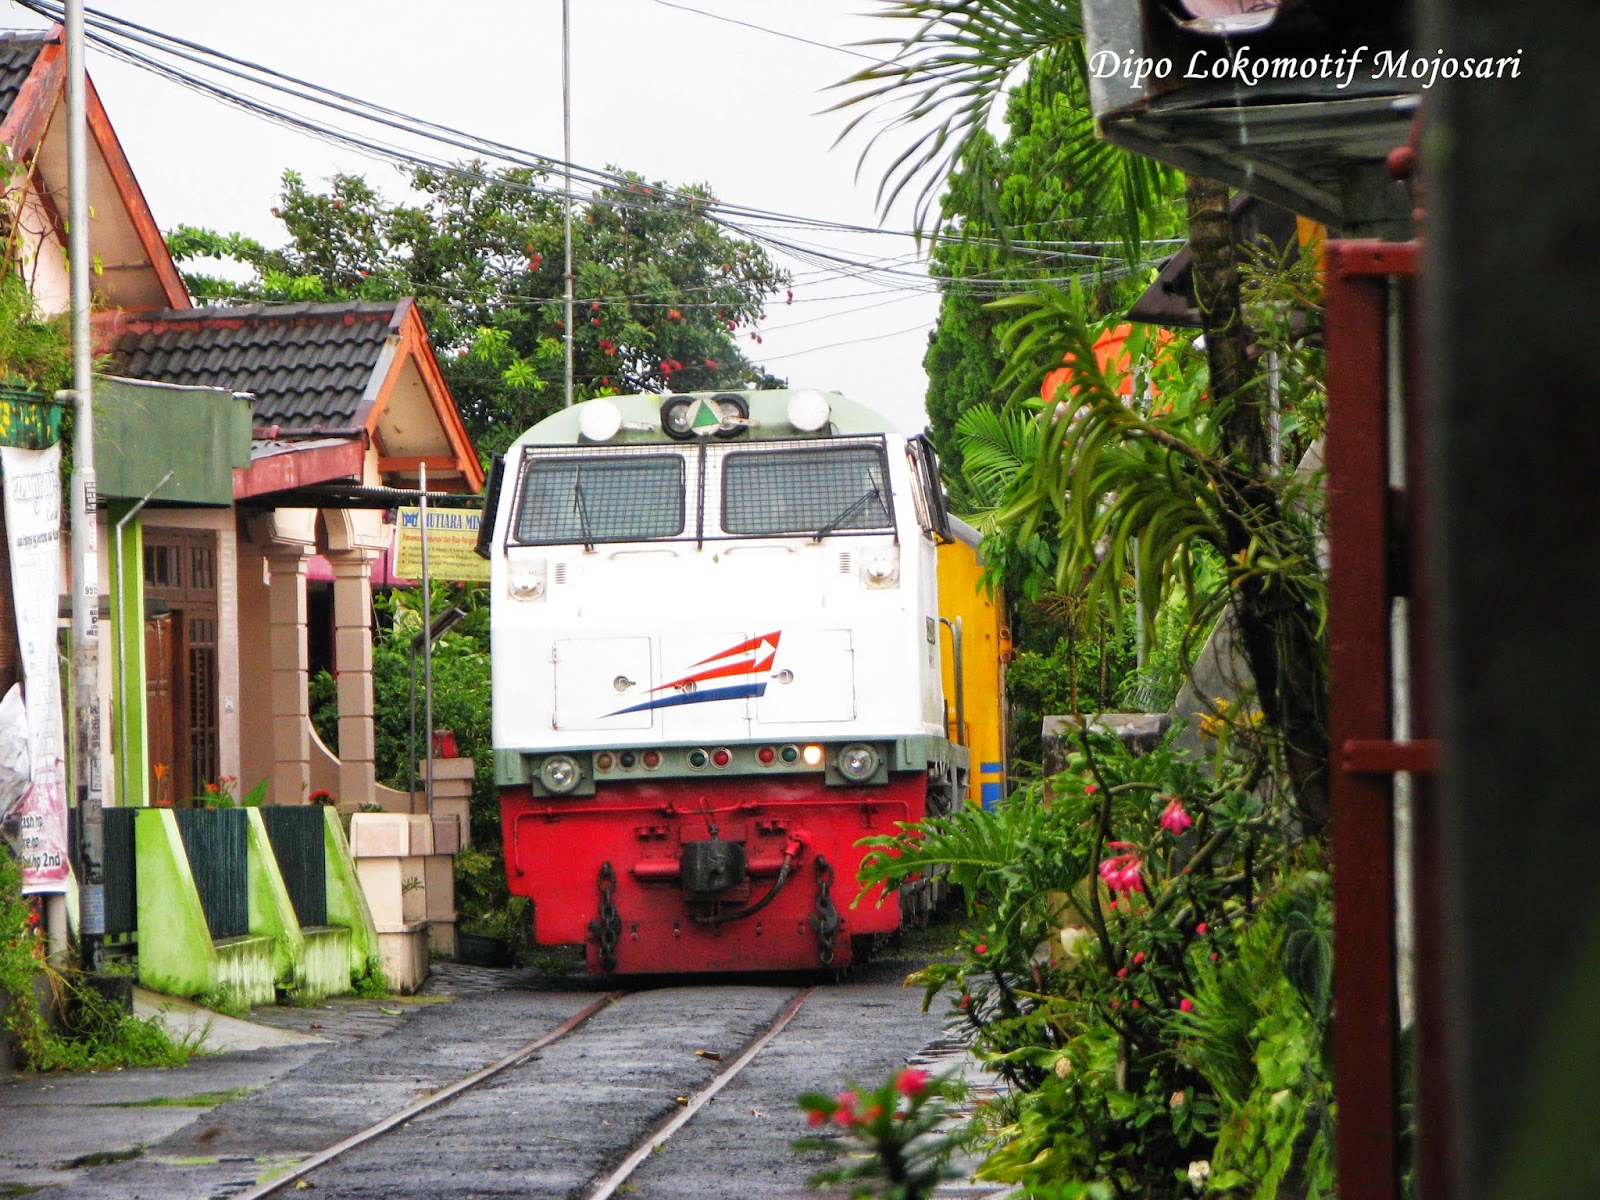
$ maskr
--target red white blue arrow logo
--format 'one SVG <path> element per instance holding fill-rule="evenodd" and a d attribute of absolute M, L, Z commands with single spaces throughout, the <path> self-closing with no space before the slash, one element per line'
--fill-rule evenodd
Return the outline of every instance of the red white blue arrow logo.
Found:
<path fill-rule="evenodd" d="M 606 715 L 611 716 L 662 708 L 764 695 L 767 683 L 765 676 L 773 665 L 782 631 L 775 631 L 745 640 L 691 664 L 691 670 L 679 678 L 651 689 L 651 699 Z M 699 685 L 711 680 L 734 679 L 744 677 L 744 682 L 704 688 Z"/>

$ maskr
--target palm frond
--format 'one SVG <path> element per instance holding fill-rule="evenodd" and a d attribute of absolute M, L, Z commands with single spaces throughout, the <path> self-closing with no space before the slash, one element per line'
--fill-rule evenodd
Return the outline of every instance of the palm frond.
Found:
<path fill-rule="evenodd" d="M 829 111 L 865 105 L 839 135 L 842 141 L 874 114 L 885 115 L 885 123 L 869 140 L 867 152 L 891 132 L 918 131 L 910 144 L 889 163 L 878 191 L 879 204 L 887 210 L 908 186 L 922 179 L 914 217 L 918 230 L 932 227 L 939 190 L 972 139 L 987 126 L 996 104 L 1004 102 L 1006 83 L 1020 67 L 1054 50 L 1062 67 L 1082 71 L 1082 25 L 1078 4 L 1050 0 L 996 0 L 978 5 L 966 0 L 889 0 L 881 16 L 915 26 L 904 38 L 875 39 L 862 45 L 894 48 L 893 58 L 859 72 L 836 85 L 857 90 Z"/>

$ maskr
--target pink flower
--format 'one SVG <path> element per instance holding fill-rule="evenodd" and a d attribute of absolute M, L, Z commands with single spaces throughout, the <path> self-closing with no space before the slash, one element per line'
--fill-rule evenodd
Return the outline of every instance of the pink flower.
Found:
<path fill-rule="evenodd" d="M 914 1068 L 907 1068 L 898 1075 L 894 1084 L 896 1090 L 907 1097 L 915 1097 L 922 1094 L 927 1089 L 930 1077 L 928 1072 Z"/>
<path fill-rule="evenodd" d="M 1163 829 L 1175 836 L 1179 835 L 1192 826 L 1193 820 L 1187 813 L 1180 797 L 1173 796 L 1162 813 L 1159 823 Z"/>
<path fill-rule="evenodd" d="M 1136 852 L 1130 850 L 1112 857 L 1102 862 L 1097 869 L 1107 888 L 1113 891 L 1142 892 L 1144 888 L 1141 874 L 1142 862 Z M 1110 843 L 1114 846 L 1127 843 Z"/>
<path fill-rule="evenodd" d="M 1145 954 L 1142 952 L 1136 952 L 1131 961 L 1136 965 L 1141 964 L 1145 958 Z"/>
<path fill-rule="evenodd" d="M 1128 974 L 1128 967 L 1122 967 L 1117 970 L 1116 975 L 1117 978 L 1126 978 Z"/>
<path fill-rule="evenodd" d="M 1196 934 L 1202 936 L 1206 934 L 1208 930 L 1208 923 L 1201 921 L 1203 922 L 1198 923 L 1195 929 Z"/>
<path fill-rule="evenodd" d="M 1179 1006 L 1180 1011 L 1187 1013 L 1194 1011 L 1194 1005 L 1191 999 L 1187 997 L 1183 997 L 1180 1001 Z"/>
<path fill-rule="evenodd" d="M 1098 789 L 1097 784 L 1090 783 L 1085 786 L 1085 795 L 1093 795 L 1097 793 Z"/>

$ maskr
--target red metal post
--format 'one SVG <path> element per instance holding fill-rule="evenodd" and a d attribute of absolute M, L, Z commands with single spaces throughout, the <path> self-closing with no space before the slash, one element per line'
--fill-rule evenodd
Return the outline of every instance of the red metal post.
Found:
<path fill-rule="evenodd" d="M 1396 590 L 1389 556 L 1391 529 L 1388 447 L 1388 371 L 1391 346 L 1386 303 L 1390 277 L 1415 274 L 1415 245 L 1335 240 L 1325 247 L 1328 414 L 1326 449 L 1329 531 L 1329 614 L 1332 865 L 1335 894 L 1335 1094 L 1339 1109 L 1337 1162 L 1341 1194 L 1363 1200 L 1397 1200 L 1399 1184 L 1399 1085 L 1393 810 L 1393 771 L 1431 766 L 1427 748 L 1393 746 L 1391 600 Z"/>

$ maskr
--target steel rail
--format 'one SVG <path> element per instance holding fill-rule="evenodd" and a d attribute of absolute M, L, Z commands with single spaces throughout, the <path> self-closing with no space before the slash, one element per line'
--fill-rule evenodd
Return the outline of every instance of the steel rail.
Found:
<path fill-rule="evenodd" d="M 348 1152 L 369 1142 L 420 1114 L 447 1101 L 510 1068 L 523 1064 L 536 1053 L 570 1034 L 628 993 L 617 990 L 598 998 L 551 1031 L 531 1041 L 505 1057 L 417 1101 L 373 1125 L 305 1159 L 283 1174 L 235 1196 L 232 1200 L 262 1200 Z"/>
<path fill-rule="evenodd" d="M 585 1200 L 609 1200 L 640 1165 L 687 1123 L 775 1037 L 786 1027 L 815 989 L 807 986 L 793 998 L 769 1027 L 750 1044 L 702 1089 L 697 1092 L 663 1124 L 640 1142 L 628 1156 L 585 1195 Z"/>

